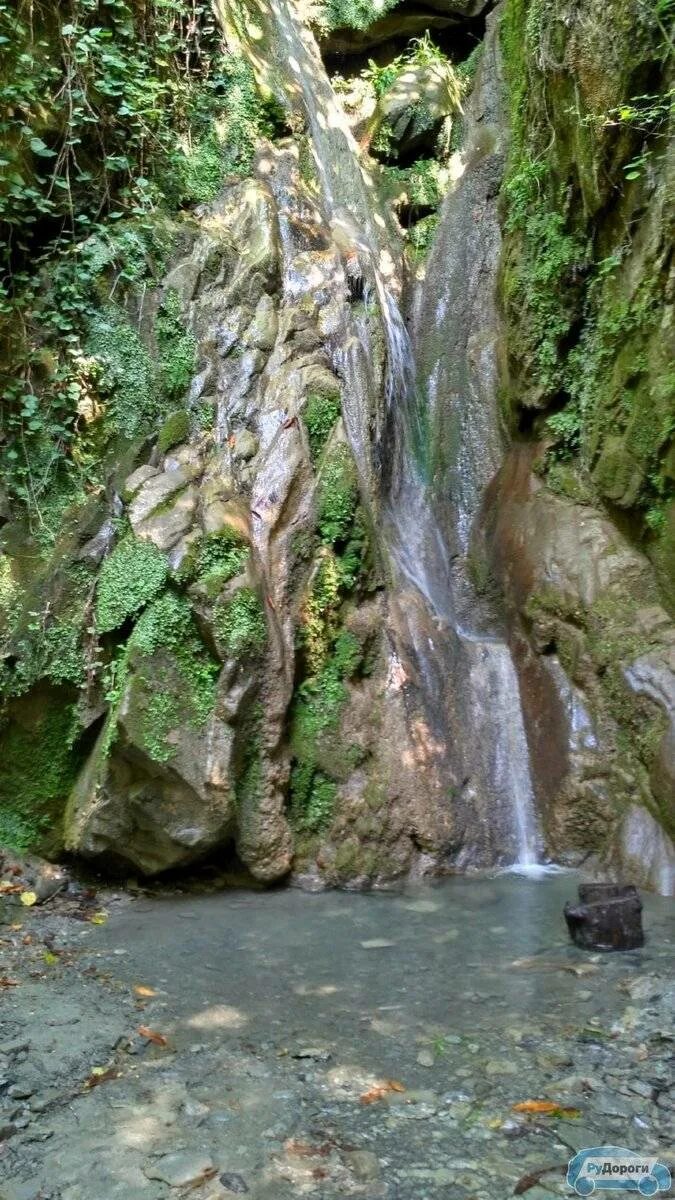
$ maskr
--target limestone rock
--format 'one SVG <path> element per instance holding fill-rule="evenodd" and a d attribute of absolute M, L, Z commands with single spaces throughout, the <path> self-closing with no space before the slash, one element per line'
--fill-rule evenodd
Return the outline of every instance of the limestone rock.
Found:
<path fill-rule="evenodd" d="M 139 479 L 136 488 L 136 492 L 129 506 L 129 519 L 134 530 L 161 505 L 165 504 L 175 493 L 181 491 L 188 484 L 188 478 L 180 468 L 159 473 L 154 470 L 144 478 Z M 134 474 L 139 475 L 143 468 Z"/>
<path fill-rule="evenodd" d="M 182 1151 L 165 1155 L 153 1163 L 146 1165 L 144 1173 L 148 1179 L 157 1179 L 167 1184 L 172 1188 L 193 1187 L 208 1176 L 213 1168 L 213 1161 L 209 1155 L 197 1152 Z"/>
<path fill-rule="evenodd" d="M 132 498 L 142 485 L 146 483 L 154 477 L 160 474 L 160 469 L 149 464 L 144 464 L 136 469 L 125 481 L 124 488 L 125 495 Z"/>

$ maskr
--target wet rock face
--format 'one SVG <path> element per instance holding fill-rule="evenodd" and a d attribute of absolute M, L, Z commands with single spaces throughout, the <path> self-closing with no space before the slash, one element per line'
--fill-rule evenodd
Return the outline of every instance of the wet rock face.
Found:
<path fill-rule="evenodd" d="M 484 532 L 492 555 L 492 564 L 513 624 L 534 768 L 549 847 L 555 857 L 595 851 L 608 869 L 670 894 L 674 886 L 672 840 L 673 780 L 675 776 L 673 666 L 675 626 L 659 602 L 658 584 L 652 566 L 601 512 L 550 492 L 534 469 L 537 455 L 530 449 L 512 449 L 489 492 Z"/>
<path fill-rule="evenodd" d="M 169 270 L 164 289 L 175 294 L 197 343 L 198 365 L 178 443 L 164 429 L 147 462 L 136 463 L 120 489 L 129 532 L 109 546 L 100 570 L 95 603 L 98 625 L 116 644 L 111 690 L 98 739 L 72 791 L 66 813 L 65 845 L 75 853 L 154 875 L 231 846 L 254 877 L 267 884 L 287 875 L 292 866 L 307 881 L 367 883 L 408 872 L 421 846 L 437 852 L 444 842 L 424 806 L 414 767 L 401 771 L 400 755 L 407 738 L 404 699 L 389 683 L 389 652 L 384 636 L 385 612 L 354 465 L 340 417 L 341 387 L 330 355 L 345 326 L 349 294 L 339 253 L 301 182 L 294 152 L 261 151 L 258 179 L 230 187 L 202 216 L 192 250 Z"/>

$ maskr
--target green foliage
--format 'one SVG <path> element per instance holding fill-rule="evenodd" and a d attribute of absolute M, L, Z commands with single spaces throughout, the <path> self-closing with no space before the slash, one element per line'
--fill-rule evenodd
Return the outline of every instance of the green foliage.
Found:
<path fill-rule="evenodd" d="M 327 777 L 325 763 L 321 768 L 318 763 L 321 739 L 330 731 L 335 731 L 339 723 L 340 714 L 347 697 L 345 681 L 355 675 L 362 662 L 362 652 L 358 639 L 348 631 L 342 630 L 336 637 L 329 657 L 319 672 L 301 685 L 297 692 L 292 717 L 291 738 L 294 760 L 291 776 L 291 818 L 296 829 L 306 831 L 316 831 L 328 822 L 332 813 L 337 789 L 336 782 Z"/>
<path fill-rule="evenodd" d="M 320 535 L 325 544 L 332 544 L 346 540 L 353 522 L 358 502 L 358 490 L 355 467 L 348 447 L 341 443 L 332 453 L 324 465 L 320 477 L 318 491 L 318 516 L 317 523 Z"/>
<path fill-rule="evenodd" d="M 214 627 L 219 641 L 228 655 L 237 656 L 258 656 L 267 643 L 267 627 L 264 610 L 258 594 L 251 588 L 246 587 L 238 590 L 232 599 L 217 604 L 214 616 Z"/>
<path fill-rule="evenodd" d="M 154 419 L 159 408 L 153 363 L 137 332 L 129 323 L 125 314 L 111 305 L 90 321 L 86 350 L 99 364 L 97 383 L 100 394 L 109 401 L 108 423 L 122 436 L 131 440 Z"/>
<path fill-rule="evenodd" d="M 44 700 L 44 711 L 33 718 L 9 721 L 0 733 L 0 754 L 3 766 L 0 775 L 0 843 L 22 852 L 38 847 L 41 839 L 56 824 L 62 813 L 80 761 L 78 754 L 72 748 L 77 729 L 77 718 L 72 704 Z"/>
<path fill-rule="evenodd" d="M 433 244 L 439 221 L 439 215 L 435 213 L 423 218 L 412 226 L 409 232 L 409 242 L 412 249 L 413 257 L 416 262 L 422 262 L 426 259 Z"/>
<path fill-rule="evenodd" d="M 352 28 L 360 30 L 364 30 L 399 4 L 401 0 L 380 0 L 376 3 L 372 0 L 323 0 L 319 13 L 319 24 L 327 30 L 342 28 Z"/>
<path fill-rule="evenodd" d="M 569 459 L 577 453 L 581 442 L 581 419 L 578 407 L 570 405 L 563 410 L 548 417 L 546 424 L 547 430 L 555 439 L 554 457 L 559 460 Z"/>
<path fill-rule="evenodd" d="M 190 552 L 177 574 L 181 582 L 196 580 L 207 592 L 210 597 L 217 594 L 227 582 L 242 572 L 250 554 L 248 543 L 236 530 L 227 527 L 222 530 L 207 535 L 200 540 L 194 550 Z"/>
<path fill-rule="evenodd" d="M 56 230 L 64 221 L 71 233 L 81 235 L 105 210 L 145 213 L 156 202 L 158 177 L 180 159 L 176 136 L 189 129 L 203 89 L 218 94 L 219 38 L 209 4 L 202 0 L 152 0 L 143 6 L 126 0 L 109 0 L 103 8 L 93 0 L 74 0 L 66 12 L 56 0 L 46 0 L 37 12 L 27 0 L 0 4 L 0 110 L 5 114 L 0 131 L 5 151 L 4 179 L 0 182 L 0 218 L 12 227 L 13 252 L 34 242 L 39 223 L 52 222 Z M 44 106 L 45 96 L 50 96 L 48 117 Z"/>
<path fill-rule="evenodd" d="M 406 204 L 414 208 L 429 208 L 436 209 L 440 204 L 447 190 L 448 180 L 447 172 L 436 159 L 419 159 L 408 168 L 400 168 L 391 165 L 384 167 L 384 177 L 388 190 L 395 194 L 397 191 L 404 199 Z"/>
<path fill-rule="evenodd" d="M 256 91 L 251 66 L 225 51 L 209 0 L 104 0 L 72 0 L 65 11 L 59 0 L 0 2 L 0 225 L 0 320 L 5 364 L 0 411 L 0 467 L 11 496 L 26 505 L 34 531 L 44 533 L 43 498 L 57 487 L 81 495 L 100 487 L 98 473 L 107 437 L 143 435 L 183 399 L 194 364 L 194 345 L 171 301 L 160 310 L 157 333 L 162 361 L 152 364 L 127 313 L 143 309 L 144 293 L 160 277 L 167 246 L 162 244 L 168 210 L 214 197 L 228 173 L 248 171 L 259 135 L 274 132 L 274 122 Z M 130 291 L 140 302 L 127 305 Z M 106 418 L 101 429 L 102 398 Z"/>
<path fill-rule="evenodd" d="M 521 237 L 519 252 L 505 280 L 506 301 L 513 309 L 528 312 L 527 323 L 523 325 L 519 354 L 528 364 L 538 396 L 552 397 L 564 387 L 565 362 L 561 347 L 576 315 L 574 300 L 574 280 L 583 276 L 589 261 L 589 248 L 581 237 L 569 231 L 562 196 L 552 204 L 542 183 L 547 173 L 546 165 L 525 158 L 517 171 L 509 176 L 504 191 L 508 207 L 507 229 L 518 231 Z"/>
<path fill-rule="evenodd" d="M 172 590 L 167 590 L 150 604 L 141 615 L 125 646 L 121 648 L 109 668 L 106 696 L 110 706 L 104 752 L 109 752 L 115 740 L 117 709 L 131 681 L 142 741 L 150 757 L 161 763 L 169 761 L 176 752 L 168 736 L 187 723 L 196 729 L 203 728 L 213 711 L 219 667 L 201 640 L 189 604 L 185 598 Z"/>
<path fill-rule="evenodd" d="M 165 453 L 174 447 L 186 441 L 189 435 L 190 427 L 190 413 L 182 408 L 169 415 L 159 431 L 157 446 L 161 453 Z"/>
<path fill-rule="evenodd" d="M 93 589 L 93 582 L 88 570 L 80 565 L 71 568 L 60 595 L 47 597 L 41 610 L 33 609 L 26 612 L 17 601 L 19 593 L 14 589 L 5 595 L 14 598 L 4 615 L 6 641 L 3 650 L 4 661 L 0 662 L 0 700 L 22 696 L 41 679 L 56 685 L 82 686 L 85 682 L 86 670 L 84 645 L 89 606 Z"/>
<path fill-rule="evenodd" d="M 155 331 L 159 354 L 159 368 L 162 392 L 166 400 L 173 403 L 182 402 L 188 389 L 196 367 L 197 344 L 193 335 L 186 329 L 179 295 L 174 291 L 167 291 L 163 297 L 155 325 Z"/>
<path fill-rule="evenodd" d="M 165 584 L 168 572 L 165 556 L 151 543 L 128 537 L 119 543 L 102 563 L 99 577 L 96 602 L 96 626 L 99 633 L 107 633 L 120 627 L 126 620 L 135 615 L 159 593 Z"/>
<path fill-rule="evenodd" d="M 308 436 L 312 461 L 316 463 L 341 413 L 341 397 L 338 391 L 330 393 L 326 392 L 309 394 L 302 413 Z"/>

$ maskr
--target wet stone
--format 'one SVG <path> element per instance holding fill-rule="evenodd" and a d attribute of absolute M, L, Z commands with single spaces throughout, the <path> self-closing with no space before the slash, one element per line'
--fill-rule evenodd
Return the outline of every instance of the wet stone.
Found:
<path fill-rule="evenodd" d="M 144 1167 L 144 1173 L 148 1179 L 155 1179 L 168 1184 L 171 1188 L 185 1187 L 195 1184 L 204 1178 L 213 1168 L 213 1161 L 208 1154 L 194 1153 L 186 1151 L 169 1154 Z"/>
<path fill-rule="evenodd" d="M 380 1176 L 380 1166 L 376 1154 L 370 1151 L 358 1150 L 343 1153 L 344 1163 L 351 1171 L 355 1178 L 362 1181 L 377 1180 Z"/>
<path fill-rule="evenodd" d="M 248 1186 L 243 1177 L 239 1173 L 225 1172 L 219 1176 L 219 1181 L 226 1190 L 234 1194 L 245 1194 L 249 1192 Z"/>

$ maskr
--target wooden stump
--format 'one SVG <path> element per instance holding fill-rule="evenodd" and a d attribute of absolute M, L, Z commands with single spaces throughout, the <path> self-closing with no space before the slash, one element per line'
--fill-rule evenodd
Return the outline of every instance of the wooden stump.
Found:
<path fill-rule="evenodd" d="M 628 950 L 640 947 L 645 943 L 642 925 L 642 903 L 637 889 L 633 885 L 625 886 L 606 884 L 581 884 L 579 888 L 579 904 L 565 904 L 564 913 L 570 935 L 575 944 L 588 950 Z"/>

